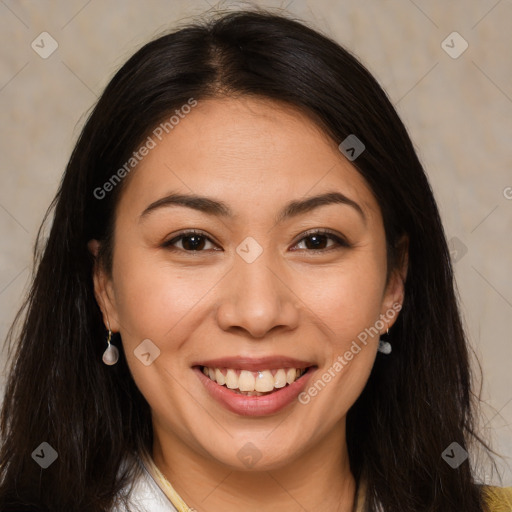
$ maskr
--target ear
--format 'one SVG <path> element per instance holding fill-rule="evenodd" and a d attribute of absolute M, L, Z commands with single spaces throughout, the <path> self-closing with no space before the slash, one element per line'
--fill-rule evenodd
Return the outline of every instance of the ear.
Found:
<path fill-rule="evenodd" d="M 404 234 L 396 246 L 397 261 L 395 267 L 391 273 L 386 287 L 383 299 L 381 313 L 387 319 L 385 330 L 380 334 L 384 334 L 386 329 L 390 329 L 398 317 L 398 313 L 401 309 L 403 304 L 405 292 L 405 284 L 408 268 L 409 238 Z M 395 313 L 389 314 L 390 310 Z"/>
<path fill-rule="evenodd" d="M 88 242 L 88 248 L 94 259 L 93 275 L 94 291 L 96 300 L 102 312 L 104 324 L 107 329 L 109 325 L 112 332 L 118 332 L 120 329 L 115 298 L 114 288 L 112 278 L 108 276 L 102 264 L 98 259 L 98 254 L 101 244 L 97 240 L 93 239 Z"/>

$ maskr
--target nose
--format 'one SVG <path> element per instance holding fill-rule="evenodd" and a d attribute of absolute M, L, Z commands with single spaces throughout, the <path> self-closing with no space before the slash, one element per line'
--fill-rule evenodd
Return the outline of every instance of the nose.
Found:
<path fill-rule="evenodd" d="M 273 329 L 293 330 L 297 327 L 299 319 L 299 299 L 288 281 L 285 266 L 277 264 L 269 251 L 264 251 L 253 263 L 248 263 L 237 255 L 232 270 L 224 281 L 220 305 L 217 310 L 217 320 L 220 327 L 226 331 L 245 331 L 255 338 L 263 338 Z"/>

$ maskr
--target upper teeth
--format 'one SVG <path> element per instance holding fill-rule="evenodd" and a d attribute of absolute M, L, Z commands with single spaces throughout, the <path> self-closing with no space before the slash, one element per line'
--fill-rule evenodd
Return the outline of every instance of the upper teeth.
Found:
<path fill-rule="evenodd" d="M 225 369 L 203 367 L 202 370 L 205 375 L 220 385 L 224 385 L 230 389 L 238 389 L 241 391 L 248 391 L 267 392 L 271 391 L 275 388 L 281 388 L 292 383 L 298 378 L 306 372 L 307 368 L 299 369 L 294 368 L 271 370 L 265 370 L 253 372 L 245 370 Z"/>

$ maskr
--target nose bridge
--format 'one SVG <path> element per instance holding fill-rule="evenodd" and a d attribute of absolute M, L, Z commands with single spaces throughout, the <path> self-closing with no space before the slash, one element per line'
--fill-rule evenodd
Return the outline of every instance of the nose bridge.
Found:
<path fill-rule="evenodd" d="M 276 326 L 281 325 L 290 327 L 296 323 L 297 314 L 293 305 L 293 294 L 288 286 L 283 283 L 283 274 L 273 252 L 267 248 L 263 248 L 253 237 L 247 237 L 236 249 L 235 261 L 228 284 L 228 288 L 219 311 L 219 321 L 223 328 L 227 329 L 234 326 L 243 328 L 256 337 L 260 337 Z"/>
<path fill-rule="evenodd" d="M 235 265 L 235 270 L 240 276 L 240 282 L 242 285 L 240 298 L 244 301 L 244 298 L 250 299 L 252 297 L 267 301 L 269 305 L 278 300 L 280 291 L 277 285 L 276 269 L 272 272 L 272 267 L 276 267 L 276 259 L 269 249 L 264 251 L 253 260 L 247 260 L 242 257 L 237 258 L 238 260 Z"/>

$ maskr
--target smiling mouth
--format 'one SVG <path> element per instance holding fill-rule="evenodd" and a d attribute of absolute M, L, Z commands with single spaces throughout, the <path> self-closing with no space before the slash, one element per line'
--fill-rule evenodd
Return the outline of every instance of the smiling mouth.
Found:
<path fill-rule="evenodd" d="M 204 366 L 197 367 L 211 380 L 217 384 L 227 388 L 237 394 L 248 396 L 262 396 L 271 394 L 289 385 L 303 377 L 310 367 L 302 368 L 292 368 L 270 369 L 254 371 L 226 368 L 211 368 Z"/>

